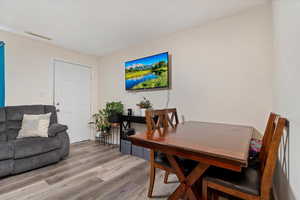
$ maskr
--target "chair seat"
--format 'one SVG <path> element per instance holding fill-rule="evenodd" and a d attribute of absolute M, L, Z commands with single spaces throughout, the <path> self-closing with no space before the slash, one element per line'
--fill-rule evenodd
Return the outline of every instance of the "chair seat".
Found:
<path fill-rule="evenodd" d="M 168 160 L 166 155 L 163 153 L 159 152 L 155 152 L 154 157 L 155 164 L 156 163 L 166 167 L 171 168 L 171 166 Z"/>
<path fill-rule="evenodd" d="M 252 195 L 259 196 L 260 194 L 260 169 L 251 167 L 245 168 L 241 171 L 243 172 L 236 172 L 219 168 L 215 167 L 210 167 L 208 171 L 206 172 L 206 176 L 203 178 L 206 180 L 220 185 L 246 193 Z"/>
<path fill-rule="evenodd" d="M 198 162 L 191 160 L 180 158 L 177 157 L 177 160 L 180 166 L 183 167 L 184 174 L 187 175 L 197 166 Z M 155 154 L 154 158 L 155 162 L 166 167 L 171 168 L 172 168 L 170 164 L 166 155 L 166 154 L 159 152 L 155 152 Z"/>

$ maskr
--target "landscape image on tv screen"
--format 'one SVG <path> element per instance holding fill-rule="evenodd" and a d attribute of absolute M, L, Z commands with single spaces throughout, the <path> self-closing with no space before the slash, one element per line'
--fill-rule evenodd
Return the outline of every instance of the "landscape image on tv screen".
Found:
<path fill-rule="evenodd" d="M 143 58 L 131 61 L 125 62 L 125 80 L 126 90 L 152 89 L 155 88 L 169 88 L 169 65 L 168 52 L 163 53 Z"/>

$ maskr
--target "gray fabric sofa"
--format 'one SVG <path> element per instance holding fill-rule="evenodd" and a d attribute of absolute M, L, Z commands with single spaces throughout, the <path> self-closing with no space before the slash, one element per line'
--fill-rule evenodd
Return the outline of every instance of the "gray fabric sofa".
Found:
<path fill-rule="evenodd" d="M 30 105 L 28 106 L 11 106 L 0 108 L 0 177 L 2 177 L 27 171 L 60 161 L 68 156 L 70 143 L 67 132 L 68 126 L 58 124 L 56 110 L 54 106 L 48 105 Z M 17 139 L 18 133 L 21 127 L 24 114 L 43 114 L 51 112 L 50 124 L 48 132 L 48 138 L 40 137 L 33 137 Z"/>

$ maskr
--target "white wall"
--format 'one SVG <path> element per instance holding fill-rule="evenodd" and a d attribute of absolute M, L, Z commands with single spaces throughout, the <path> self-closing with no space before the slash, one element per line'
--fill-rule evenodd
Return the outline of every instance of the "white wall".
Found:
<path fill-rule="evenodd" d="M 286 177 L 282 174 L 277 174 L 276 180 L 275 184 L 278 192 L 279 199 L 300 199 L 300 161 L 299 157 L 300 149 L 300 111 L 299 107 L 300 101 L 300 94 L 299 90 L 300 82 L 300 8 L 300 0 L 283 0 L 277 1 L 273 1 L 275 44 L 276 66 L 276 70 L 274 94 L 274 107 L 276 111 L 287 117 L 290 121 L 290 160 L 289 158 L 290 166 L 290 183 L 292 191 L 290 189 Z M 282 172 L 279 169 L 278 172 Z"/>
<path fill-rule="evenodd" d="M 51 75 L 51 68 L 53 65 L 53 59 L 59 59 L 92 67 L 92 74 L 93 78 L 92 89 L 92 109 L 94 113 L 97 107 L 97 91 L 98 86 L 97 81 L 97 76 L 98 62 L 97 57 L 86 55 L 59 47 L 40 41 L 31 39 L 27 37 L 11 33 L 0 31 L 0 40 L 6 42 L 5 51 L 6 88 L 6 105 L 46 104 L 52 104 L 53 102 L 52 94 Z"/>
<path fill-rule="evenodd" d="M 147 43 L 122 50 L 105 56 L 100 59 L 99 82 L 99 105 L 103 106 L 107 101 L 122 100 L 126 106 L 133 108 L 143 96 L 150 98 L 156 108 L 165 107 L 169 91 L 133 92 L 126 92 L 124 84 L 124 62 L 162 52 L 168 51 L 172 58 L 172 88 L 169 92 L 170 98 L 169 107 L 177 107 L 180 114 L 184 115 L 186 120 L 194 120 L 224 122 L 230 123 L 252 125 L 260 130 L 264 129 L 267 117 L 272 108 L 272 39 L 272 17 L 270 5 L 256 7 L 233 16 L 209 22 L 201 26 L 167 36 Z"/>

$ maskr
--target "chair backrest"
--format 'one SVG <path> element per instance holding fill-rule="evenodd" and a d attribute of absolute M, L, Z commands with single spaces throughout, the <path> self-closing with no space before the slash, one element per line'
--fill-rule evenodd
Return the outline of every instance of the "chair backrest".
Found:
<path fill-rule="evenodd" d="M 177 110 L 176 108 L 168 108 L 170 109 L 166 109 L 167 114 L 167 118 L 169 125 L 171 125 L 172 128 L 175 128 L 179 123 L 178 117 Z"/>
<path fill-rule="evenodd" d="M 146 112 L 146 116 L 147 130 L 149 135 L 153 135 L 157 130 L 159 133 L 160 134 L 162 134 L 162 129 L 164 133 L 164 131 L 169 127 L 169 125 L 174 128 L 179 122 L 177 112 L 175 108 L 173 108 L 171 109 L 150 110 L 147 110 Z M 175 120 L 175 124 L 174 122 Z"/>
<path fill-rule="evenodd" d="M 165 130 L 168 126 L 168 123 L 166 110 L 146 110 L 146 117 L 147 131 L 148 135 L 153 135 L 157 130 L 161 135 L 161 129 Z"/>
<path fill-rule="evenodd" d="M 276 125 L 275 123 L 277 119 L 278 121 L 279 115 L 274 113 L 270 113 L 267 124 L 264 135 L 263 137 L 261 150 L 259 155 L 259 159 L 261 163 L 261 172 L 262 174 L 265 166 L 265 164 L 267 157 L 267 152 L 268 152 L 270 148 L 270 144 L 272 139 L 273 133 L 274 135 L 275 125 Z"/>
<path fill-rule="evenodd" d="M 280 146 L 281 139 L 284 133 L 285 128 L 287 127 L 288 123 L 287 119 L 283 118 L 279 118 L 278 120 L 275 120 L 274 124 L 275 124 L 272 132 L 270 138 L 271 136 L 270 142 L 268 146 L 268 151 L 266 151 L 266 158 L 264 163 L 262 163 L 264 166 L 262 175 L 261 180 L 261 195 L 262 199 L 266 199 L 268 200 L 270 197 L 270 192 L 272 185 L 273 178 L 274 172 L 278 158 L 279 144 Z"/>

